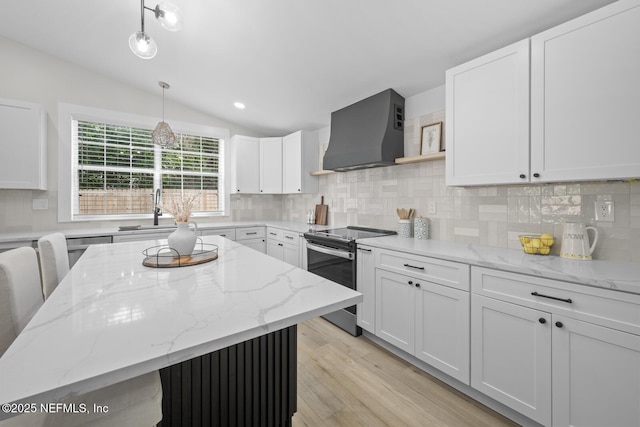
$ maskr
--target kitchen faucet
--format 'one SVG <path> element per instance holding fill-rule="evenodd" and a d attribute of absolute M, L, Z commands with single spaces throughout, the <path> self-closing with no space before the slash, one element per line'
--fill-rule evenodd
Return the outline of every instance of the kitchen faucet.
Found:
<path fill-rule="evenodd" d="M 161 192 L 160 188 L 158 188 L 155 193 L 154 203 L 153 210 L 154 217 L 153 221 L 153 225 L 156 226 L 158 225 L 158 217 L 162 215 L 162 211 L 159 205 Z"/>

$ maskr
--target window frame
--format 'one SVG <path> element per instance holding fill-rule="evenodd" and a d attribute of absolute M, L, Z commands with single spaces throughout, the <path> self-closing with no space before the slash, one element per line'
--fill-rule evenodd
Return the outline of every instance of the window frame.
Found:
<path fill-rule="evenodd" d="M 78 153 L 73 144 L 73 120 L 81 120 L 106 123 L 116 125 L 148 129 L 153 129 L 157 123 L 157 118 L 71 104 L 59 103 L 58 108 L 59 117 L 58 158 L 58 222 L 113 221 L 136 219 L 152 219 L 154 213 L 82 215 L 74 216 L 73 208 L 74 184 L 76 178 L 73 174 L 77 171 Z M 230 214 L 230 158 L 230 129 L 170 120 L 170 124 L 175 133 L 180 133 L 215 138 L 220 141 L 219 170 L 218 174 L 219 184 L 219 191 L 223 193 L 219 200 L 222 205 L 221 210 L 216 212 L 198 212 L 193 214 L 194 217 L 224 217 Z"/>

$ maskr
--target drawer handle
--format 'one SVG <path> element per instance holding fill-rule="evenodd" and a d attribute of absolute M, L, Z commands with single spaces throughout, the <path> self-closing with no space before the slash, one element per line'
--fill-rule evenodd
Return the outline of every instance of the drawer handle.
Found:
<path fill-rule="evenodd" d="M 285 238 L 292 240 L 293 240 L 293 237 L 291 236 L 285 236 Z"/>
<path fill-rule="evenodd" d="M 540 293 L 533 291 L 535 292 L 531 292 L 531 295 L 550 299 L 564 302 L 568 303 L 572 303 L 572 299 L 568 298 L 564 299 L 565 298 L 560 298 L 546 295 L 542 294 L 538 294 Z"/>
<path fill-rule="evenodd" d="M 247 232 L 244 234 L 249 235 L 255 235 L 258 233 L 256 232 Z"/>
<path fill-rule="evenodd" d="M 270 232 L 269 234 L 273 236 L 277 236 L 277 233 Z"/>
<path fill-rule="evenodd" d="M 359 251 L 369 252 L 373 252 L 372 251 L 371 249 L 362 248 L 358 248 Z"/>
<path fill-rule="evenodd" d="M 420 270 L 425 270 L 425 268 L 423 267 L 415 266 L 408 264 L 404 264 L 405 267 L 407 267 Z"/>

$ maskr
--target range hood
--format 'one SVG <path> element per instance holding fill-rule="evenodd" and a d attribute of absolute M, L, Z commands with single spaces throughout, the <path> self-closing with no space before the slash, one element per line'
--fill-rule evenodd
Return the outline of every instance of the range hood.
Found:
<path fill-rule="evenodd" d="M 392 89 L 389 89 L 332 113 L 329 144 L 323 160 L 323 170 L 344 171 L 392 165 L 395 164 L 395 159 L 404 155 L 404 134 L 403 130 L 404 114 L 404 98 Z"/>

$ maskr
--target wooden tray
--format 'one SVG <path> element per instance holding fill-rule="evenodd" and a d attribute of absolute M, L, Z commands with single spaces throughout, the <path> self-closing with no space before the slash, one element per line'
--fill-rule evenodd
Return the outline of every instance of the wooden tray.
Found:
<path fill-rule="evenodd" d="M 146 249 L 143 253 L 145 257 L 143 261 L 143 266 L 158 268 L 167 268 L 191 266 L 201 264 L 212 261 L 218 258 L 218 246 L 210 244 L 199 244 L 200 248 L 194 250 L 190 256 L 177 256 L 177 253 L 168 246 L 157 246 Z"/>

